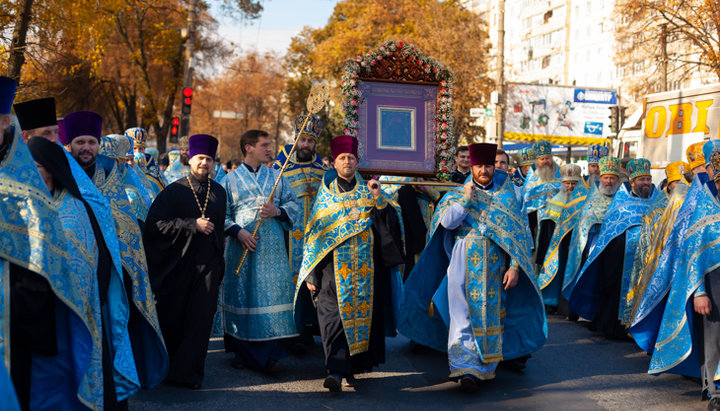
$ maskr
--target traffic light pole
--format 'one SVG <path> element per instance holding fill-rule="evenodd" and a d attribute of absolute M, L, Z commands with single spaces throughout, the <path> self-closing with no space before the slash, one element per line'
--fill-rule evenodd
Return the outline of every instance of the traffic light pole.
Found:
<path fill-rule="evenodd" d="M 198 4 L 198 0 L 192 0 L 189 4 L 188 8 L 187 25 L 186 29 L 187 37 L 185 43 L 185 59 L 186 59 L 182 90 L 184 95 L 184 90 L 188 89 L 192 90 L 194 62 L 193 54 L 195 38 L 195 29 L 196 11 Z M 180 136 L 189 136 L 190 130 L 190 106 L 185 107 L 186 96 L 182 95 L 182 110 L 180 118 L 180 127 L 179 132 Z"/>

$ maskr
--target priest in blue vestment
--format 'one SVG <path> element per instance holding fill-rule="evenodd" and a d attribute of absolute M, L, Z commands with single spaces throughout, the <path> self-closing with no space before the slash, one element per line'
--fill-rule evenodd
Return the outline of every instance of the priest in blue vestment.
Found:
<path fill-rule="evenodd" d="M 147 130 L 140 127 L 135 127 L 125 130 L 124 135 L 131 139 L 133 144 L 134 160 L 140 171 L 144 173 L 153 186 L 154 198 L 167 184 L 163 174 L 155 164 L 156 160 L 146 147 L 146 142 L 148 134 Z"/>
<path fill-rule="evenodd" d="M 539 230 L 539 221 L 538 217 L 545 206 L 546 202 L 552 198 L 560 189 L 561 185 L 559 167 L 553 160 L 551 143 L 544 140 L 536 142 L 533 146 L 533 150 L 536 156 L 534 168 L 529 171 L 522 188 L 522 204 L 523 212 L 527 217 L 533 243 L 533 249 L 537 248 L 538 244 L 535 243 L 538 230 Z"/>
<path fill-rule="evenodd" d="M 597 185 L 600 174 L 600 170 L 599 163 L 600 159 L 609 155 L 609 150 L 606 146 L 602 145 L 593 145 L 588 148 L 587 156 L 588 168 L 588 175 L 583 176 L 584 181 L 589 185 Z"/>
<path fill-rule="evenodd" d="M 720 174 L 715 174 L 715 180 L 709 180 L 706 173 L 698 173 L 695 178 L 687 200 L 695 202 L 685 233 L 685 241 L 680 248 L 674 248 L 682 262 L 675 267 L 659 332 L 650 363 L 649 373 L 654 374 L 666 372 L 699 377 L 702 383 L 702 400 L 709 400 L 707 410 L 720 411 L 720 308 L 718 302 L 720 290 L 720 251 L 717 240 L 720 229 L 720 203 L 717 195 L 720 184 Z M 720 149 L 714 149 L 710 161 L 714 169 L 720 169 Z"/>
<path fill-rule="evenodd" d="M 395 336 L 395 321 L 399 306 L 402 283 L 397 267 L 403 260 L 401 230 L 398 210 L 391 206 L 380 188 L 379 181 L 371 180 L 365 183 L 357 172 L 358 162 L 358 140 L 347 135 L 335 137 L 330 144 L 335 169 L 326 172 L 308 224 L 302 265 L 296 291 L 296 316 L 300 314 L 297 310 L 300 293 L 311 293 L 316 305 L 325 357 L 326 378 L 323 385 L 332 392 L 341 391 L 344 378 L 346 384 L 353 384 L 355 374 L 371 371 L 373 367 L 385 362 L 385 335 Z"/>
<path fill-rule="evenodd" d="M 147 264 L 140 227 L 129 203 L 122 177 L 115 160 L 98 154 L 102 125 L 102 117 L 98 114 L 87 110 L 68 114 L 64 119 L 60 130 L 61 141 L 110 205 L 112 220 L 115 224 L 122 269 L 123 281 L 129 301 L 130 317 L 128 325 L 135 363 L 141 387 L 150 388 L 161 382 L 166 377 L 168 366 L 168 356 L 163 340 L 157 316 L 154 299 L 149 282 Z M 118 397 L 122 399 L 119 392 Z"/>
<path fill-rule="evenodd" d="M 226 266 L 221 302 L 225 349 L 236 354 L 232 365 L 237 368 L 247 367 L 263 371 L 273 371 L 280 359 L 286 355 L 279 341 L 297 336 L 298 332 L 293 315 L 293 298 L 295 286 L 285 244 L 286 232 L 292 230 L 296 220 L 300 218 L 297 199 L 287 180 L 279 172 L 264 165 L 270 160 L 271 145 L 268 133 L 261 130 L 249 130 L 240 137 L 241 149 L 245 157 L 242 165 L 226 176 L 222 182 L 227 198 L 226 214 L 224 230 L 228 238 L 225 252 Z M 257 235 L 253 238 L 252 233 L 258 218 L 262 218 Z M 276 191 L 270 198 L 274 183 L 280 178 Z M 249 250 L 244 262 L 240 265 L 245 250 Z"/>
<path fill-rule="evenodd" d="M 522 190 L 526 179 L 535 162 L 536 158 L 535 152 L 533 147 L 527 147 L 521 149 L 518 156 L 518 165 L 514 172 L 509 177 L 515 186 L 516 196 L 519 202 L 522 206 Z"/>
<path fill-rule="evenodd" d="M 173 149 L 168 154 L 169 163 L 168 168 L 163 172 L 168 183 L 171 183 L 181 178 L 183 178 L 189 173 L 188 156 L 189 145 L 187 136 L 182 136 L 178 141 L 179 146 L 177 150 Z"/>
<path fill-rule="evenodd" d="M 69 161 L 62 147 L 44 137 L 31 137 L 28 145 L 42 177 L 52 194 L 67 242 L 69 257 L 68 273 L 74 283 L 73 296 L 78 303 L 76 312 L 55 311 L 58 351 L 58 356 L 36 358 L 33 362 L 31 409 L 97 409 L 113 410 L 119 408 L 114 378 L 118 378 L 123 390 L 131 387 L 135 390 L 139 385 L 133 359 L 127 327 L 129 317 L 128 302 L 119 272 L 119 254 L 113 259 L 105 240 L 103 227 L 113 223 L 98 220 L 89 202 L 84 199 L 72 174 Z"/>
<path fill-rule="evenodd" d="M 400 332 L 421 344 L 448 352 L 450 378 L 460 382 L 463 389 L 474 392 L 480 380 L 494 379 L 496 366 L 502 360 L 509 360 L 529 355 L 543 345 L 547 336 L 547 326 L 540 292 L 536 284 L 534 267 L 531 256 L 531 243 L 520 206 L 516 199 L 512 183 L 505 172 L 494 169 L 496 144 L 472 144 L 470 148 L 473 178 L 460 190 L 449 191 L 441 201 L 433 219 L 428 244 L 405 284 L 404 303 L 398 326 Z"/>
<path fill-rule="evenodd" d="M 536 262 L 540 270 L 538 285 L 543 294 L 543 300 L 547 310 L 552 313 L 557 311 L 562 315 L 568 315 L 567 302 L 561 296 L 561 289 L 572 229 L 577 221 L 577 217 L 586 198 L 589 188 L 581 178 L 581 170 L 578 165 L 566 164 L 561 167 L 562 188 L 552 199 L 548 201 L 540 219 L 540 230 L 538 234 L 539 246 L 536 252 Z"/>
<path fill-rule="evenodd" d="M 298 136 L 296 150 L 290 158 L 288 166 L 283 174 L 283 178 L 287 180 L 295 195 L 299 216 L 294 222 L 292 229 L 287 232 L 287 239 L 289 262 L 292 272 L 293 282 L 296 283 L 302 261 L 303 246 L 305 239 L 305 228 L 310 217 L 310 213 L 321 184 L 322 178 L 327 169 L 322 162 L 322 158 L 316 153 L 316 145 L 322 129 L 322 120 L 312 114 L 304 129 L 300 130 L 307 116 L 301 115 L 295 119 L 295 135 Z M 308 345 L 312 345 L 312 331 L 317 328 L 317 319 L 315 310 L 309 298 L 304 298 L 299 302 L 303 315 L 296 317 L 298 319 L 297 328 L 301 335 L 300 339 L 293 341 L 291 347 L 294 352 L 301 353 L 306 351 Z M 280 170 L 287 159 L 289 154 L 293 150 L 290 143 L 282 148 L 273 165 L 274 170 Z"/>
<path fill-rule="evenodd" d="M 619 159 L 611 156 L 600 158 L 599 165 L 600 174 L 599 183 L 596 190 L 590 190 L 577 218 L 577 225 L 573 228 L 570 242 L 562 287 L 562 296 L 568 301 L 573 291 L 579 274 L 588 257 L 590 251 L 596 242 L 604 221 L 607 210 L 613 199 L 620 185 L 619 179 L 620 169 Z M 569 319 L 577 320 L 577 314 L 570 312 Z"/>
<path fill-rule="evenodd" d="M 571 311 L 588 320 L 592 321 L 590 329 L 600 331 L 609 339 L 626 340 L 628 335 L 620 321 L 625 308 L 626 297 L 629 287 L 637 243 L 643 218 L 650 204 L 658 194 L 652 182 L 649 161 L 645 159 L 633 159 L 628 164 L 629 182 L 622 184 L 607 211 L 597 240 L 579 274 L 568 299 Z"/>

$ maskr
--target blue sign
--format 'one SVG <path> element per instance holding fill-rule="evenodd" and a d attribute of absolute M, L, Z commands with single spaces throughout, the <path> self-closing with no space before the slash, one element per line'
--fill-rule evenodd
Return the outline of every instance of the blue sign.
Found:
<path fill-rule="evenodd" d="M 593 103 L 613 105 L 617 105 L 617 100 L 615 91 L 607 90 L 576 89 L 574 91 L 574 101 L 578 103 Z"/>
<path fill-rule="evenodd" d="M 585 134 L 591 134 L 598 135 L 602 136 L 603 132 L 603 124 L 598 122 L 585 122 L 584 130 Z"/>

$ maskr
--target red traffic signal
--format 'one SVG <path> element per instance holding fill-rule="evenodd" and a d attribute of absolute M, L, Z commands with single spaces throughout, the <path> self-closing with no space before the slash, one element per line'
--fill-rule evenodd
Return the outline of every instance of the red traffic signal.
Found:
<path fill-rule="evenodd" d="M 185 87 L 182 92 L 183 96 L 187 98 L 192 97 L 193 92 L 192 88 L 188 87 Z"/>
<path fill-rule="evenodd" d="M 177 137 L 179 132 L 179 118 L 172 118 L 170 131 L 171 137 Z"/>
<path fill-rule="evenodd" d="M 175 126 L 179 126 L 179 118 L 173 118 L 172 121 L 172 125 Z"/>

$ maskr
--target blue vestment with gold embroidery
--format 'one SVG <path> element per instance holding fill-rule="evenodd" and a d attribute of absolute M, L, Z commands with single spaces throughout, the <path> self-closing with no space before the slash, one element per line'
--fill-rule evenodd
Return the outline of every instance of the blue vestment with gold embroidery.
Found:
<path fill-rule="evenodd" d="M 286 179 L 282 177 L 274 195 L 274 206 L 284 208 L 289 221 L 281 221 L 276 218 L 263 218 L 258 231 L 259 240 L 254 252 L 249 252 L 238 274 L 235 273 L 244 252 L 244 247 L 237 238 L 228 237 L 225 250 L 226 268 L 221 302 L 224 328 L 226 334 L 243 341 L 267 341 L 290 337 L 297 334 L 293 313 L 293 294 L 295 289 L 285 246 L 285 231 L 290 231 L 299 217 L 299 211 L 295 195 Z M 267 202 L 280 171 L 261 165 L 256 173 L 251 173 L 244 164 L 223 178 L 222 184 L 227 194 L 225 230 L 237 225 L 252 233 L 262 206 Z"/>
<path fill-rule="evenodd" d="M 169 364 L 169 360 L 160 329 L 153 296 L 148 278 L 148 271 L 141 231 L 127 197 L 121 174 L 115 160 L 99 154 L 96 158 L 95 174 L 92 179 L 98 189 L 110 203 L 117 234 L 122 267 L 132 280 L 132 300 L 141 315 L 141 319 L 132 323 L 128 329 L 132 343 L 133 355 L 140 383 L 142 388 L 150 388 L 161 382 L 166 376 Z"/>
<path fill-rule="evenodd" d="M 598 258 L 612 240 L 624 234 L 625 238 L 620 296 L 618 311 L 618 321 L 625 309 L 625 296 L 629 288 L 637 243 L 643 218 L 650 204 L 659 193 L 653 185 L 651 195 L 648 199 L 633 196 L 629 187 L 629 183 L 624 183 L 619 188 L 607 210 L 597 241 L 591 249 L 587 260 L 578 275 L 571 293 L 568 299 L 571 311 L 588 320 L 594 320 L 598 307 L 601 302 L 596 296 L 595 286 L 598 273 Z"/>
<path fill-rule="evenodd" d="M 10 264 L 17 265 L 46 278 L 59 302 L 55 307 L 56 331 L 58 356 L 33 356 L 34 363 L 31 375 L 31 405 L 46 404 L 77 409 L 83 407 L 102 406 L 102 384 L 101 343 L 99 339 L 97 286 L 93 287 L 94 276 L 83 276 L 81 271 L 92 271 L 91 262 L 73 253 L 74 249 L 66 237 L 63 227 L 68 218 L 62 218 L 41 177 L 26 144 L 17 136 L 10 144 L 6 156 L 0 163 L 0 236 L 0 312 L 4 313 L 0 318 L 0 355 L 9 370 L 10 344 Z M 62 373 L 57 374 L 58 366 L 73 373 L 70 378 Z M 66 390 L 57 389 L 57 385 L 64 382 Z"/>
<path fill-rule="evenodd" d="M 657 239 L 664 234 L 656 229 L 660 228 L 663 229 L 659 224 L 669 202 L 668 193 L 662 189 L 650 204 L 644 217 L 638 238 L 637 244 L 637 248 L 630 277 L 630 285 L 628 291 L 625 296 L 625 310 L 621 313 L 623 325 L 629 326 L 634 316 L 634 312 L 647 284 L 656 267 L 656 263 L 659 258 L 659 253 L 663 248 L 653 248 L 653 251 L 658 250 L 658 254 L 653 256 L 654 252 L 650 252 L 653 242 L 657 243 Z M 643 270 L 648 274 L 643 277 Z M 677 187 L 684 187 L 678 183 Z M 669 234 L 669 229 L 664 233 Z M 652 256 L 648 259 L 649 254 Z"/>
<path fill-rule="evenodd" d="M 515 358 L 537 351 L 546 342 L 547 326 L 540 292 L 537 287 L 535 274 L 530 254 L 531 242 L 512 184 L 505 172 L 496 170 L 493 178 L 494 188 L 488 193 L 477 191 L 474 195 L 474 200 L 465 205 L 468 215 L 456 230 L 448 230 L 439 223 L 455 203 L 466 201 L 462 191 L 455 189 L 448 192 L 439 203 L 431 224 L 426 247 L 405 283 L 403 306 L 398 323 L 398 330 L 412 340 L 440 351 L 448 350 L 448 330 L 443 318 L 448 316 L 446 307 L 435 307 L 432 299 L 447 299 L 447 284 L 446 275 L 452 262 L 450 257 L 461 240 L 466 248 L 460 251 L 465 258 L 466 297 L 479 356 L 484 363 Z M 507 292 L 495 290 L 510 262 L 518 267 L 520 277 L 517 286 Z M 451 352 L 451 363 L 456 355 Z M 485 278 L 487 273 L 494 278 Z"/>
<path fill-rule="evenodd" d="M 351 355 L 355 355 L 367 351 L 369 346 L 373 307 L 375 270 L 373 254 L 374 250 L 374 239 L 371 214 L 374 208 L 385 208 L 388 203 L 384 194 L 376 200 L 358 173 L 356 177 L 356 186 L 352 191 L 341 193 L 337 185 L 337 172 L 331 169 L 325 174 L 306 229 L 306 239 L 303 255 L 303 259 L 295 293 L 296 317 L 302 316 L 297 307 L 298 295 L 305 280 L 323 258 L 332 252 L 340 316 Z M 395 268 L 391 272 L 392 298 L 394 319 L 398 314 L 402 283 L 399 271 Z"/>
<path fill-rule="evenodd" d="M 300 270 L 305 234 L 305 227 L 310 217 L 310 212 L 315 201 L 323 176 L 327 169 L 323 164 L 321 158 L 316 152 L 312 160 L 305 162 L 298 162 L 295 152 L 283 174 L 296 196 L 299 209 L 299 217 L 295 220 L 289 236 L 289 257 L 294 281 L 296 281 Z M 292 149 L 292 145 L 287 145 L 282 148 L 273 165 L 273 169 L 280 170 L 285 162 L 288 154 Z"/>
<path fill-rule="evenodd" d="M 573 229 L 568 252 L 568 258 L 566 263 L 563 281 L 562 292 L 563 297 L 568 300 L 574 288 L 583 263 L 582 259 L 586 248 L 591 249 L 597 238 L 603 222 L 605 218 L 606 212 L 613 199 L 604 195 L 597 189 L 591 191 L 585 202 L 581 204 L 581 209 L 580 214 L 577 219 L 577 224 Z"/>
<path fill-rule="evenodd" d="M 658 245 L 661 251 L 656 267 L 643 292 L 629 331 L 633 336 L 640 347 L 647 352 L 652 352 L 656 343 L 664 311 L 666 307 L 666 298 L 676 275 L 685 270 L 683 257 L 686 252 L 686 233 L 691 223 L 691 219 L 705 188 L 703 180 L 696 177 L 686 194 L 675 199 L 673 207 L 680 207 L 677 211 L 670 209 L 666 216 L 669 233 L 662 245 Z M 706 181 L 707 175 L 702 173 Z"/>
<path fill-rule="evenodd" d="M 524 214 L 528 214 L 534 211 L 537 211 L 544 207 L 545 203 L 559 191 L 561 186 L 560 168 L 554 165 L 556 172 L 554 176 L 551 180 L 544 181 L 535 173 L 533 169 L 529 169 L 527 177 L 523 185 L 522 192 L 522 208 Z"/>
<path fill-rule="evenodd" d="M 720 232 L 720 204 L 717 200 L 713 180 L 708 181 L 708 174 L 702 173 L 695 176 L 691 190 L 685 201 L 692 201 L 693 211 L 687 220 L 682 252 L 677 253 L 680 262 L 675 269 L 660 329 L 651 359 L 648 373 L 654 374 L 668 372 L 698 377 L 700 372 L 697 345 L 703 341 L 696 341 L 692 297 L 698 291 L 703 291 L 706 275 L 720 267 L 720 242 L 717 237 Z M 715 371 L 714 379 L 716 383 L 720 382 L 720 365 Z M 679 215 L 678 220 L 683 216 Z"/>
<path fill-rule="evenodd" d="M 561 252 L 560 248 L 563 241 L 568 234 L 575 229 L 588 196 L 592 190 L 584 181 L 580 181 L 577 185 L 563 206 L 560 217 L 555 220 L 556 224 L 545 258 L 538 277 L 538 286 L 542 291 L 545 304 L 552 305 L 558 304 L 563 281 L 559 280 L 553 283 L 558 273 L 559 267 L 565 268 L 568 256 L 567 251 Z M 564 271 L 560 274 L 565 275 Z"/>

